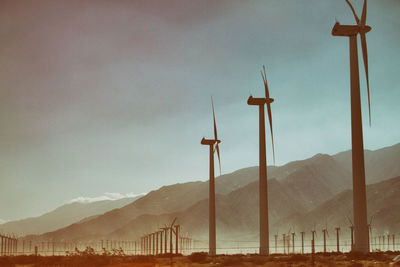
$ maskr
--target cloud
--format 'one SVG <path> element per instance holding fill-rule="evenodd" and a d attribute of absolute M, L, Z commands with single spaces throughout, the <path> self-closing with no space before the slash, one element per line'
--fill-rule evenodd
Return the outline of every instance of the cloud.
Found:
<path fill-rule="evenodd" d="M 132 193 L 123 194 L 119 193 L 113 193 L 107 192 L 100 196 L 94 197 L 83 197 L 83 196 L 75 198 L 67 202 L 68 204 L 77 202 L 82 203 L 89 203 L 106 200 L 117 200 L 125 198 L 134 198 L 139 196 L 143 196 L 147 194 L 148 193 L 142 193 L 138 194 Z M 0 222 L 1 224 L 1 219 Z"/>
<path fill-rule="evenodd" d="M 6 223 L 8 221 L 1 219 L 0 220 L 0 225 Z"/>

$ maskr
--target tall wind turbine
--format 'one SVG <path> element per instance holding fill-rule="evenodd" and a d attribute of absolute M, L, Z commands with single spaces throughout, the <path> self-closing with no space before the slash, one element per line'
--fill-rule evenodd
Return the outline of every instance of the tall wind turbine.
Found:
<path fill-rule="evenodd" d="M 364 0 L 363 9 L 361 19 L 357 16 L 353 7 L 350 2 L 346 0 L 351 9 L 356 21 L 357 25 L 342 25 L 337 21 L 331 32 L 333 36 L 344 36 L 349 37 L 350 43 L 350 65 L 351 87 L 351 115 L 352 137 L 352 161 L 353 183 L 353 198 L 354 220 L 355 241 L 354 246 L 354 251 L 369 253 L 369 247 L 367 213 L 365 175 L 363 139 L 360 93 L 357 42 L 357 35 L 360 34 L 363 57 L 367 84 L 369 119 L 369 123 L 371 126 L 371 115 L 370 100 L 367 51 L 366 38 L 366 33 L 370 31 L 371 27 L 366 24 L 366 16 L 367 0 Z"/>
<path fill-rule="evenodd" d="M 210 161 L 209 178 L 209 256 L 216 256 L 216 229 L 215 208 L 215 197 L 214 164 L 214 153 L 216 149 L 218 158 L 220 171 L 221 172 L 220 156 L 219 145 L 220 141 L 217 136 L 217 130 L 215 116 L 214 106 L 212 96 L 211 98 L 213 117 L 214 135 L 214 139 L 208 139 L 202 138 L 201 143 L 203 145 L 209 145 L 210 153 L 209 157 Z"/>
<path fill-rule="evenodd" d="M 265 131 L 265 118 L 264 105 L 267 104 L 268 117 L 269 119 L 271 133 L 273 154 L 274 162 L 275 162 L 274 144 L 272 123 L 271 104 L 274 100 L 273 98 L 270 98 L 265 69 L 265 66 L 262 67 L 264 72 L 260 72 L 263 79 L 265 90 L 265 98 L 254 98 L 250 96 L 247 101 L 247 105 L 255 105 L 259 107 L 259 216 L 260 238 L 260 246 L 259 251 L 260 255 L 269 255 L 269 235 L 268 212 L 268 196 L 267 177 L 266 154 Z"/>

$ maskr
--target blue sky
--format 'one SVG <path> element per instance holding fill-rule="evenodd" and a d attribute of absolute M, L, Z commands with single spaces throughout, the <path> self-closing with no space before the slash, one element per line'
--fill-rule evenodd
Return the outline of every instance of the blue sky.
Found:
<path fill-rule="evenodd" d="M 0 144 L 0 195 L 10 201 L 0 203 L 1 219 L 11 220 L 40 214 L 76 197 L 95 197 L 111 191 L 123 194 L 148 192 L 163 185 L 194 180 L 206 180 L 208 176 L 208 149 L 200 145 L 201 137 L 212 137 L 211 94 L 214 98 L 221 148 L 223 174 L 258 164 L 258 113 L 256 108 L 247 106 L 246 101 L 249 95 L 264 96 L 260 69 L 265 63 L 271 96 L 276 99 L 272 106 L 276 147 L 276 164 L 281 165 L 293 160 L 303 159 L 318 153 L 333 154 L 351 148 L 348 39 L 330 36 L 336 18 L 343 24 L 355 22 L 344 0 L 199 1 L 170 0 L 166 1 L 93 1 L 41 0 L 37 1 L 1 1 L 0 6 Z M 369 56 L 372 115 L 372 127 L 367 126 L 368 114 L 364 71 L 360 68 L 365 147 L 372 150 L 400 142 L 399 104 L 400 34 L 400 2 L 396 0 L 369 1 L 367 22 L 373 29 L 367 36 Z M 272 163 L 270 140 L 267 135 L 268 164 Z M 362 0 L 353 0 L 357 13 L 361 12 Z"/>

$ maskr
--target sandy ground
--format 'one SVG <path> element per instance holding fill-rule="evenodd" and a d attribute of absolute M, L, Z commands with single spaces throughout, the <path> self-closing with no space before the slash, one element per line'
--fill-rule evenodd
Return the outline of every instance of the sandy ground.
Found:
<path fill-rule="evenodd" d="M 19 267 L 40 267 L 44 266 L 48 267 L 52 266 L 63 267 L 71 266 L 76 267 L 88 267 L 92 266 L 107 267 L 187 267 L 245 266 L 246 267 L 260 266 L 265 267 L 284 267 L 288 266 L 295 267 L 303 267 L 312 266 L 319 267 L 326 266 L 373 267 L 390 266 L 391 260 L 400 253 L 372 253 L 367 255 L 341 254 L 318 254 L 313 257 L 310 254 L 306 255 L 294 254 L 296 255 L 273 255 L 268 257 L 264 257 L 256 255 L 220 255 L 213 258 L 209 257 L 204 253 L 198 253 L 188 256 L 166 257 L 152 257 L 108 256 L 106 257 L 97 255 L 66 257 L 44 257 L 22 256 L 5 258 L 5 257 L 0 258 L 0 267 L 16 266 Z"/>

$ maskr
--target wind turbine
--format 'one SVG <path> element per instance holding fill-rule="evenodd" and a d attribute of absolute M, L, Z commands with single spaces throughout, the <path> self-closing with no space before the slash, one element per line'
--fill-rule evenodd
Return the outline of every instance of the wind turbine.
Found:
<path fill-rule="evenodd" d="M 175 235 L 176 247 L 175 245 L 176 250 L 176 254 L 180 253 L 179 252 L 179 235 L 180 225 L 175 225 Z"/>
<path fill-rule="evenodd" d="M 295 237 L 296 235 L 294 230 L 291 234 L 292 234 L 292 252 L 294 255 L 295 251 Z"/>
<path fill-rule="evenodd" d="M 369 249 L 371 253 L 373 251 L 372 246 L 372 221 L 374 216 L 371 216 L 368 226 L 369 232 Z"/>
<path fill-rule="evenodd" d="M 312 231 L 311 229 L 312 236 L 312 241 L 311 239 L 312 243 L 311 241 L 312 245 L 312 254 L 316 253 L 315 252 L 315 238 L 317 235 L 316 229 L 316 225 L 314 222 L 314 227 Z"/>
<path fill-rule="evenodd" d="M 387 236 L 387 240 L 388 242 L 387 246 L 387 250 L 389 250 L 390 242 L 390 235 L 388 232 Z"/>
<path fill-rule="evenodd" d="M 381 243 L 381 236 L 380 234 L 378 238 L 379 244 L 379 250 L 381 251 L 382 250 Z"/>
<path fill-rule="evenodd" d="M 326 236 L 330 237 L 329 236 L 329 233 L 327 227 L 327 221 L 326 223 L 326 227 L 322 230 L 323 234 L 324 241 L 323 239 L 324 245 L 324 253 L 325 253 L 327 252 L 326 247 Z"/>
<path fill-rule="evenodd" d="M 160 254 L 163 254 L 163 236 L 164 230 L 162 230 L 160 231 L 157 232 L 160 234 Z"/>
<path fill-rule="evenodd" d="M 365 172 L 362 125 L 361 106 L 360 96 L 359 73 L 357 43 L 357 35 L 360 34 L 363 57 L 367 84 L 369 119 L 369 124 L 371 125 L 370 93 L 369 88 L 368 63 L 366 39 L 366 33 L 370 31 L 371 27 L 366 24 L 366 16 L 367 0 L 364 0 L 363 9 L 361 19 L 356 14 L 354 9 L 349 0 L 346 0 L 351 9 L 356 21 L 357 25 L 342 25 L 337 21 L 332 30 L 332 36 L 345 36 L 350 38 L 350 65 L 351 87 L 351 116 L 352 138 L 352 161 L 353 183 L 353 200 L 355 237 L 354 250 L 359 252 L 368 253 L 369 249 L 368 242 L 369 244 L 368 235 L 366 197 Z"/>
<path fill-rule="evenodd" d="M 264 72 L 260 72 L 263 79 L 265 90 L 265 98 L 254 98 L 250 95 L 247 101 L 247 105 L 255 105 L 259 107 L 259 216 L 260 238 L 260 247 L 259 251 L 260 255 L 269 255 L 269 234 L 268 211 L 268 190 L 267 177 L 266 154 L 265 131 L 265 118 L 264 105 L 267 104 L 268 115 L 270 126 L 272 143 L 273 159 L 275 163 L 275 159 L 272 122 L 271 103 L 275 100 L 272 98 L 270 98 L 265 69 L 265 66 L 262 67 Z"/>
<path fill-rule="evenodd" d="M 304 254 L 304 236 L 305 232 L 304 231 L 300 232 L 301 234 L 301 254 Z"/>
<path fill-rule="evenodd" d="M 351 250 L 355 249 L 354 248 L 354 227 L 353 223 L 348 216 L 346 216 L 348 220 L 349 221 L 351 226 L 349 227 L 351 231 Z"/>
<path fill-rule="evenodd" d="M 3 240 L 3 236 L 4 235 L 0 234 L 0 256 L 3 256 L 3 247 L 4 241 Z"/>
<path fill-rule="evenodd" d="M 174 233 L 173 227 L 177 219 L 176 216 L 169 227 L 170 235 L 170 240 L 169 238 L 170 244 L 170 253 L 172 256 L 173 252 L 173 231 Z"/>
<path fill-rule="evenodd" d="M 220 156 L 219 145 L 220 141 L 217 136 L 217 130 L 215 116 L 214 106 L 213 102 L 213 98 L 211 97 L 212 108 L 213 116 L 214 139 L 208 139 L 202 138 L 201 143 L 203 145 L 208 145 L 210 150 L 209 157 L 210 162 L 209 175 L 209 256 L 216 256 L 216 229 L 215 206 L 215 187 L 214 174 L 215 176 L 214 169 L 214 153 L 216 149 L 218 158 L 220 171 L 221 172 Z"/>
<path fill-rule="evenodd" d="M 286 254 L 286 234 L 284 233 L 282 234 L 283 242 L 283 246 L 284 252 L 282 253 Z"/>
<path fill-rule="evenodd" d="M 393 251 L 395 251 L 395 234 L 392 234 L 393 247 Z"/>
<path fill-rule="evenodd" d="M 340 227 L 336 227 L 335 230 L 336 230 L 337 242 L 337 252 L 339 253 L 340 252 L 339 237 Z"/>
<path fill-rule="evenodd" d="M 290 253 L 290 239 L 291 231 L 291 227 L 290 227 L 286 236 L 287 240 L 287 251 L 289 255 Z"/>
<path fill-rule="evenodd" d="M 166 225 L 163 227 L 159 229 L 163 231 L 161 231 L 161 236 L 164 232 L 164 238 L 165 236 L 164 243 L 165 243 L 164 250 L 164 254 L 167 254 L 167 235 L 169 227 Z M 162 248 L 162 244 L 161 247 L 161 252 L 163 255 Z"/>

